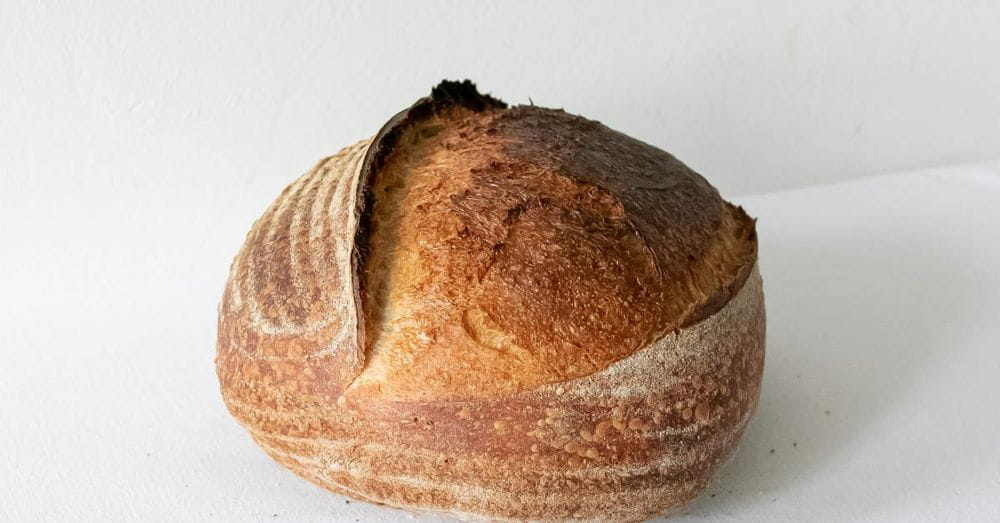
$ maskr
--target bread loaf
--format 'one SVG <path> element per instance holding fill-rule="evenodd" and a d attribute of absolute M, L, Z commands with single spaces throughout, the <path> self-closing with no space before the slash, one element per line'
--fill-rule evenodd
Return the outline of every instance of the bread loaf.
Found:
<path fill-rule="evenodd" d="M 439 511 L 470 520 L 637 520 L 674 510 L 706 488 L 718 466 L 730 456 L 757 403 L 764 357 L 764 307 L 754 223 L 741 209 L 724 201 L 707 181 L 667 153 L 584 118 L 533 106 L 511 107 L 477 91 L 470 82 L 446 82 L 389 121 L 374 137 L 343 149 L 291 184 L 254 225 L 232 267 L 220 307 L 216 366 L 226 406 L 270 456 L 299 475 L 337 493 L 415 511 Z"/>

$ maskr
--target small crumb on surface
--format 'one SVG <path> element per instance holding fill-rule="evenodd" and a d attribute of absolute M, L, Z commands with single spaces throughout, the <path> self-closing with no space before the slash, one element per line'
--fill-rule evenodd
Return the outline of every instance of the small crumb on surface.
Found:
<path fill-rule="evenodd" d="M 772 454 L 774 454 L 775 453 L 775 449 L 771 448 L 773 449 L 770 449 L 769 453 Z"/>

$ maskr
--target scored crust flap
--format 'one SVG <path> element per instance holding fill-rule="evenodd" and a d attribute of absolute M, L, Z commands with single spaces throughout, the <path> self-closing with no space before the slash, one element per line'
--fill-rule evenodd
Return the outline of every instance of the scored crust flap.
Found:
<path fill-rule="evenodd" d="M 368 345 L 366 322 L 366 311 L 362 286 L 365 263 L 368 256 L 368 243 L 370 232 L 370 217 L 374 204 L 371 187 L 376 175 L 385 165 L 386 160 L 398 145 L 398 141 L 405 130 L 419 121 L 456 107 L 474 111 L 507 107 L 505 103 L 488 95 L 479 94 L 473 82 L 466 80 L 461 82 L 443 81 L 433 89 L 431 95 L 420 99 L 411 106 L 393 116 L 374 136 L 365 154 L 358 173 L 355 205 L 354 210 L 355 222 L 351 260 L 351 271 L 353 278 L 353 293 L 358 335 L 356 349 L 360 360 L 364 361 Z M 360 373 L 359 368 L 352 378 Z"/>
<path fill-rule="evenodd" d="M 243 391 L 230 397 L 263 397 L 262 386 L 288 388 L 290 401 L 306 393 L 307 398 L 337 399 L 365 366 L 365 320 L 361 284 L 366 255 L 366 213 L 372 206 L 369 185 L 407 126 L 454 106 L 474 111 L 506 106 L 500 101 L 477 92 L 471 82 L 443 82 L 431 94 L 390 119 L 372 139 L 360 142 L 320 162 L 317 166 L 287 187 L 253 226 L 233 263 L 220 307 L 217 364 L 222 387 Z"/>

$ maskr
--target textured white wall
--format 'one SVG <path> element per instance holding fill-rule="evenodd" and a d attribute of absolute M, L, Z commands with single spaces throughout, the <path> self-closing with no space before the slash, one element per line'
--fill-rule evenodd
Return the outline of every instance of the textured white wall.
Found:
<path fill-rule="evenodd" d="M 18 286 L 18 264 L 54 264 L 53 280 L 29 285 L 58 287 L 202 274 L 207 266 L 233 255 L 250 223 L 287 182 L 336 149 L 373 133 L 387 117 L 425 93 L 441 78 L 469 78 L 506 101 L 564 107 L 671 151 L 731 195 L 837 180 L 890 170 L 1000 156 L 1000 3 L 993 1 L 731 1 L 484 3 L 460 2 L 90 2 L 6 0 L 0 4 L 0 218 L 3 229 L 4 280 Z M 166 250 L 184 250 L 181 264 L 162 265 Z"/>

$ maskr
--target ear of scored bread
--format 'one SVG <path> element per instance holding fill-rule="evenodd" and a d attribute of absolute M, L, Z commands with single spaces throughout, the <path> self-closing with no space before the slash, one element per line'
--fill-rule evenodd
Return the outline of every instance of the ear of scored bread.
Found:
<path fill-rule="evenodd" d="M 675 508 L 701 491 L 733 448 L 756 404 L 763 362 L 764 313 L 753 219 L 721 198 L 707 182 L 669 154 L 583 118 L 531 106 L 510 108 L 466 82 L 443 82 L 428 96 L 392 118 L 375 136 L 326 159 L 287 188 L 252 229 L 233 265 L 220 308 L 217 369 L 227 407 L 271 456 L 304 477 L 336 492 L 409 509 L 442 511 L 466 517 L 497 519 L 636 519 Z"/>

